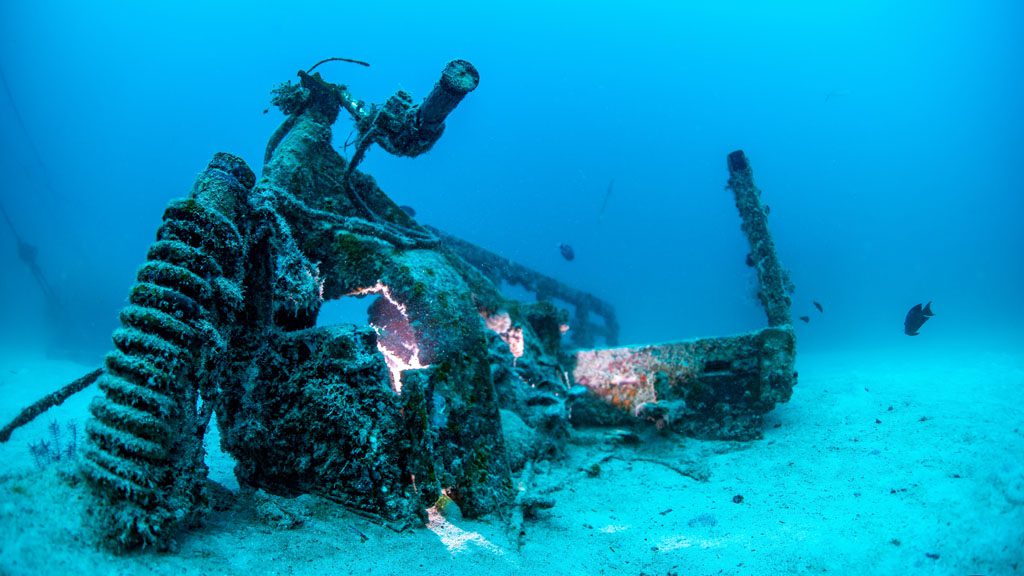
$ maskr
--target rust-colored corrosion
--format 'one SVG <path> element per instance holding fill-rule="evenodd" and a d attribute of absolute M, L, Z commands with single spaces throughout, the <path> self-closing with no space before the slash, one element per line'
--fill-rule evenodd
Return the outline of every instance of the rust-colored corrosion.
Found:
<path fill-rule="evenodd" d="M 665 344 L 603 349 L 578 350 L 574 356 L 573 382 L 586 390 L 574 395 L 571 405 L 573 423 L 579 425 L 618 425 L 637 419 L 653 423 L 660 429 L 670 429 L 693 436 L 741 439 L 761 436 L 762 417 L 778 403 L 789 400 L 794 382 L 795 338 L 791 326 L 783 326 L 732 337 L 706 338 Z"/>

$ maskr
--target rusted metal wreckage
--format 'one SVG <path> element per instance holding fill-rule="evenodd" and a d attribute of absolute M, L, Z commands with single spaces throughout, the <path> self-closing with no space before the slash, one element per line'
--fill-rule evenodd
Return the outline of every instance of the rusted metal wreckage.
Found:
<path fill-rule="evenodd" d="M 133 288 L 98 382 L 101 392 L 92 404 L 81 468 L 96 497 L 95 514 L 103 539 L 119 548 L 167 545 L 179 529 L 197 524 L 210 506 L 203 439 L 214 416 L 223 447 L 236 461 L 238 483 L 279 495 L 314 493 L 386 521 L 415 522 L 444 493 L 469 517 L 507 510 L 514 500 L 512 475 L 533 460 L 558 456 L 574 426 L 634 423 L 706 437 L 758 438 L 763 414 L 790 397 L 794 381 L 795 338 L 790 319 L 789 280 L 777 260 L 752 172 L 742 151 L 728 155 L 729 180 L 751 249 L 769 327 L 749 334 L 647 346 L 617 347 L 618 324 L 611 304 L 473 245 L 417 223 L 356 166 L 373 143 L 395 155 L 414 156 L 427 151 L 442 134 L 446 117 L 478 83 L 477 71 L 466 61 L 452 61 L 422 104 L 401 90 L 380 106 L 364 104 L 345 88 L 308 72 L 276 89 L 273 101 L 287 117 L 268 142 L 262 175 L 258 179 L 241 158 L 219 152 L 197 179 L 189 196 L 170 203 Z M 368 325 L 316 325 L 323 303 L 340 298 L 370 298 Z M 351 160 L 332 148 L 332 126 L 342 109 L 352 116 L 359 134 Z M 513 301 L 500 293 L 500 284 L 518 284 L 537 295 L 536 302 Z"/>

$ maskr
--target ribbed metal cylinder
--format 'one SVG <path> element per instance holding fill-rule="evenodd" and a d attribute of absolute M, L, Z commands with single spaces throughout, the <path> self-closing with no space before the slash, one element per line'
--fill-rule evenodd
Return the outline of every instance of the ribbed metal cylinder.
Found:
<path fill-rule="evenodd" d="M 218 330 L 225 306 L 236 307 L 233 296 L 241 293 L 236 282 L 241 274 L 244 240 L 231 220 L 217 209 L 222 207 L 231 213 L 233 205 L 224 198 L 243 198 L 248 188 L 217 162 L 220 154 L 201 177 L 192 198 L 172 202 L 165 212 L 163 223 L 130 292 L 129 303 L 120 313 L 121 326 L 113 335 L 114 349 L 106 356 L 104 373 L 97 382 L 102 393 L 90 405 L 91 418 L 86 425 L 87 440 L 81 465 L 83 473 L 108 508 L 100 517 L 107 540 L 120 548 L 166 545 L 176 525 L 195 512 L 206 476 L 202 458 L 202 420 L 197 372 L 204 351 L 222 345 Z"/>

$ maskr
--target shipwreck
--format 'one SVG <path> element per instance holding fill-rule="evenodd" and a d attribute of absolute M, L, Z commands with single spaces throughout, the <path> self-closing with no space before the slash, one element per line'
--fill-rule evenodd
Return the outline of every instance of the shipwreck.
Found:
<path fill-rule="evenodd" d="M 745 440 L 760 437 L 763 414 L 789 399 L 795 382 L 795 338 L 790 315 L 791 284 L 777 257 L 749 162 L 741 150 L 728 155 L 729 182 L 748 242 L 768 326 L 752 333 L 644 346 L 619 346 L 615 309 L 607 302 L 442 231 L 422 225 L 396 205 L 358 165 L 373 145 L 401 157 L 423 154 L 442 136 L 447 117 L 480 80 L 476 69 L 464 60 L 449 62 L 430 94 L 419 103 L 403 90 L 378 105 L 365 103 L 311 69 L 274 90 L 273 102 L 287 117 L 268 141 L 263 172 L 258 177 L 240 157 L 218 152 L 186 197 L 170 202 L 130 294 L 103 368 L 24 412 L 21 423 L 94 381 L 101 390 L 91 405 L 80 469 L 95 496 L 95 515 L 101 539 L 119 549 L 167 546 L 179 531 L 199 524 L 211 506 L 203 441 L 214 418 L 241 485 L 280 495 L 316 494 L 388 523 L 416 524 L 442 495 L 456 502 L 467 517 L 508 511 L 515 501 L 513 478 L 533 460 L 557 458 L 576 429 L 586 426 L 648 426 L 693 436 Z M 344 298 L 368 298 L 367 323 L 317 326 L 323 303 Z M 344 158 L 332 145 L 332 127 L 342 113 L 353 119 L 358 135 L 352 157 Z M 507 450 L 504 427 L 529 428 L 530 445 Z M 531 303 L 503 296 L 501 285 L 517 285 L 537 296 Z"/>

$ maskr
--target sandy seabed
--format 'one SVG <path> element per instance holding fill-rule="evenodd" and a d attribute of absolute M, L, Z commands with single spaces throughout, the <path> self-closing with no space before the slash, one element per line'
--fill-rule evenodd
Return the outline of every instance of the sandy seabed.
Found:
<path fill-rule="evenodd" d="M 50 422 L 84 424 L 93 387 L 22 429 L 0 448 L 0 575 L 74 574 L 78 575 L 221 574 L 433 574 L 748 575 L 771 574 L 1024 574 L 1024 352 L 962 349 L 898 354 L 870 351 L 802 355 L 799 360 L 800 382 L 791 401 L 768 415 L 763 440 L 750 442 L 696 441 L 651 433 L 634 446 L 613 442 L 614 430 L 585 430 L 570 447 L 564 461 L 536 466 L 532 490 L 554 497 L 556 505 L 526 523 L 521 546 L 502 520 L 462 520 L 455 509 L 433 512 L 428 526 L 398 534 L 315 497 L 283 499 L 241 494 L 232 508 L 212 513 L 205 527 L 182 536 L 174 553 L 143 552 L 117 557 L 97 547 L 83 523 L 88 500 L 84 485 L 74 482 L 73 463 L 61 462 L 41 467 L 34 462 L 28 445 L 47 436 Z M 0 360 L 0 421 L 6 422 L 25 405 L 86 372 L 90 367 L 8 352 Z M 211 478 L 234 489 L 230 459 L 211 449 Z"/>

